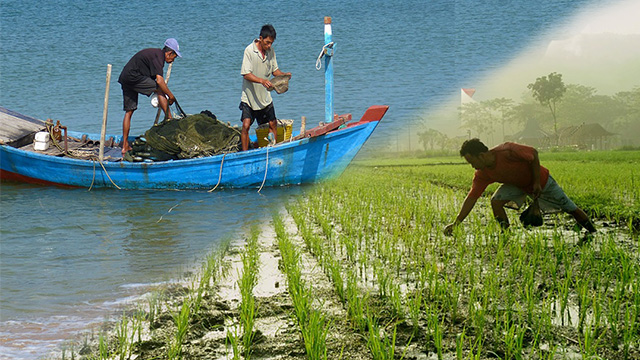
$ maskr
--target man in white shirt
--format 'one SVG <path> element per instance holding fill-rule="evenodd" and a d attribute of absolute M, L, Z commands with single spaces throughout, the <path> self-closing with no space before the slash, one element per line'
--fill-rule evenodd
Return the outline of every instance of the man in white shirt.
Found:
<path fill-rule="evenodd" d="M 276 38 L 276 32 L 272 25 L 268 24 L 261 27 L 260 36 L 245 48 L 241 71 L 243 78 L 241 102 L 239 108 L 242 112 L 241 119 L 242 123 L 241 140 L 243 152 L 249 149 L 249 130 L 254 120 L 260 125 L 269 122 L 269 129 L 275 140 L 277 127 L 277 121 L 271 95 L 267 89 L 272 88 L 272 84 L 269 80 L 270 76 L 291 75 L 291 73 L 284 73 L 279 69 L 272 45 Z"/>

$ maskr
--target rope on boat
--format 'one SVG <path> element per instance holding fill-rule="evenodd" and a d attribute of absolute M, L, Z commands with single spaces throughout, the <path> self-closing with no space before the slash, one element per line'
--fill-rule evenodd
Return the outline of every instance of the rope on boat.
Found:
<path fill-rule="evenodd" d="M 91 184 L 88 190 L 90 192 L 94 184 L 95 178 L 95 164 L 96 162 L 100 163 L 101 166 L 107 176 L 113 185 L 113 186 L 119 190 L 121 190 L 121 189 L 111 178 L 103 163 L 96 159 L 97 158 L 92 157 L 91 159 L 93 164 L 93 176 Z"/>
<path fill-rule="evenodd" d="M 95 159 L 92 159 L 93 169 L 93 175 L 91 184 L 88 190 L 89 191 L 91 191 L 92 188 L 95 180 Z"/>
<path fill-rule="evenodd" d="M 105 173 L 111 182 L 117 189 L 121 190 L 121 189 L 118 185 L 114 183 L 112 179 L 110 177 L 108 173 L 108 172 L 104 166 L 102 162 L 99 162 Z"/>
<path fill-rule="evenodd" d="M 207 191 L 209 192 L 209 193 L 214 191 L 219 185 L 221 180 L 222 172 L 224 161 L 224 159 L 226 155 L 226 154 L 227 153 L 223 154 L 223 155 L 219 171 L 219 177 L 218 182 L 215 186 L 215 187 Z"/>
<path fill-rule="evenodd" d="M 266 154 L 266 159 L 265 172 L 264 176 L 263 181 L 258 191 L 259 194 L 262 189 L 266 180 L 268 168 L 269 158 L 269 147 L 267 147 Z"/>

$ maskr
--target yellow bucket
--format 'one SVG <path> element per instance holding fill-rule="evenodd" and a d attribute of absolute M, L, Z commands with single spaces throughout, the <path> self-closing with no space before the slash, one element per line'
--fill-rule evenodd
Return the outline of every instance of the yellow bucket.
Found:
<path fill-rule="evenodd" d="M 279 120 L 276 132 L 276 144 L 290 139 L 292 135 L 292 124 L 288 123 L 280 123 L 283 122 Z M 258 147 L 263 147 L 269 144 L 268 143 L 267 139 L 269 132 L 268 126 L 264 127 L 256 128 L 256 134 L 258 142 Z"/>

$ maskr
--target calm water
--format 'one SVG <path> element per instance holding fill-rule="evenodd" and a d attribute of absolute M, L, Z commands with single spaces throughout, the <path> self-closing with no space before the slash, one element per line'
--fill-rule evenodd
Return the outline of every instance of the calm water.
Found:
<path fill-rule="evenodd" d="M 332 16 L 337 49 L 335 59 L 335 108 L 338 113 L 350 112 L 358 118 L 370 104 L 390 104 L 389 112 L 367 147 L 378 148 L 391 133 L 406 132 L 417 111 L 435 105 L 458 93 L 460 87 L 472 86 L 474 80 L 506 63 L 522 49 L 545 37 L 591 0 L 537 2 L 452 0 L 362 1 L 275 1 L 250 5 L 239 1 L 192 1 L 187 4 L 163 0 L 152 3 L 85 0 L 81 2 L 1 0 L 0 9 L 0 106 L 42 119 L 53 118 L 74 129 L 97 133 L 100 129 L 107 63 L 113 64 L 107 131 L 121 133 L 122 97 L 117 78 L 122 67 L 135 52 L 146 47 L 160 47 L 166 37 L 178 38 L 184 58 L 175 61 L 169 85 L 184 109 L 191 113 L 209 109 L 222 120 L 239 125 L 240 69 L 242 52 L 264 23 L 271 22 L 279 33 L 274 47 L 282 70 L 294 73 L 289 92 L 274 97 L 278 117 L 298 119 L 304 114 L 311 123 L 324 120 L 324 77 L 313 65 L 323 44 L 323 16 Z M 69 190 L 2 183 L 1 189 L 0 240 L 0 353 L 5 359 L 40 358 L 77 332 L 111 314 L 118 305 L 143 293 L 154 284 L 177 278 L 225 236 L 239 237 L 248 222 L 268 219 L 270 206 L 278 206 L 302 189 L 296 187 L 263 190 L 262 195 L 253 190 L 212 193 L 167 191 L 159 192 Z M 143 133 L 152 123 L 155 111 L 144 96 L 132 120 L 132 134 Z"/>

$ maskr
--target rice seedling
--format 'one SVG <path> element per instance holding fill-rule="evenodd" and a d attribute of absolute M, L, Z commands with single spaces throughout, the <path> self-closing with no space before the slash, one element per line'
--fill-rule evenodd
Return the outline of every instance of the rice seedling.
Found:
<path fill-rule="evenodd" d="M 637 321 L 638 321 L 637 317 L 634 317 L 634 311 L 628 306 L 625 312 L 625 323 L 626 325 L 623 330 L 623 349 L 624 359 L 629 359 L 630 349 L 636 337 L 635 342 L 638 343 L 637 338 L 636 339 L 638 329 Z"/>
<path fill-rule="evenodd" d="M 523 346 L 524 336 L 526 332 L 526 328 L 513 321 L 511 321 L 505 316 L 503 320 L 503 340 L 505 347 L 505 358 L 508 359 L 518 359 L 518 360 L 523 358 Z"/>
<path fill-rule="evenodd" d="M 100 360 L 106 360 L 110 358 L 111 357 L 111 353 L 109 352 L 107 340 L 105 335 L 101 333 L 99 336 L 98 355 Z"/>
<path fill-rule="evenodd" d="M 307 355 L 310 360 L 325 360 L 328 358 L 327 339 L 330 328 L 325 315 L 318 310 L 312 309 L 307 317 L 308 323 L 301 329 L 305 345 L 305 350 Z"/>
<path fill-rule="evenodd" d="M 586 360 L 594 358 L 597 354 L 597 349 L 600 343 L 600 339 L 591 327 L 587 326 L 582 333 L 582 337 L 579 337 L 582 359 Z"/>
<path fill-rule="evenodd" d="M 581 279 L 577 281 L 576 289 L 578 293 L 578 308 L 579 314 L 578 331 L 582 332 L 584 328 L 584 324 L 587 313 L 587 310 L 591 307 L 590 300 L 591 298 L 589 292 L 589 281 Z"/>
<path fill-rule="evenodd" d="M 443 344 L 444 328 L 443 330 L 444 324 L 444 318 L 440 321 L 436 313 L 432 313 L 429 319 L 429 326 L 432 330 L 434 346 L 435 346 L 437 355 L 439 360 L 443 360 Z"/>
<path fill-rule="evenodd" d="M 235 326 L 229 327 L 228 326 L 225 341 L 225 347 L 231 347 L 232 353 L 232 360 L 238 360 L 241 358 L 240 343 L 239 326 Z"/>
<path fill-rule="evenodd" d="M 242 343 L 245 358 L 250 358 L 251 354 L 251 349 L 254 337 L 254 331 L 256 312 L 256 305 L 253 291 L 258 281 L 259 261 L 258 238 L 260 231 L 257 226 L 253 226 L 250 231 L 250 235 L 247 241 L 243 252 L 241 258 L 243 265 L 242 272 L 239 276 L 238 285 L 240 289 L 241 297 L 241 302 L 239 307 L 240 315 L 240 320 L 243 332 Z"/>
<path fill-rule="evenodd" d="M 366 330 L 367 322 L 367 318 L 365 314 L 366 304 L 368 301 L 368 296 L 365 294 L 361 294 L 358 284 L 356 276 L 352 271 L 348 271 L 347 276 L 346 291 L 345 289 L 346 299 L 347 311 L 351 324 L 353 324 L 358 331 L 363 332 Z"/>
<path fill-rule="evenodd" d="M 408 309 L 409 317 L 411 321 L 413 331 L 412 335 L 415 336 L 417 335 L 420 328 L 420 324 L 422 312 L 421 310 L 423 297 L 421 287 L 418 287 L 413 293 L 413 295 L 409 298 L 408 303 Z"/>
<path fill-rule="evenodd" d="M 191 312 L 189 299 L 185 298 L 179 310 L 173 314 L 173 320 L 176 327 L 176 331 L 174 337 L 169 346 L 167 355 L 170 360 L 182 358 L 182 350 L 183 342 L 187 333 L 189 328 L 190 312 Z"/>
<path fill-rule="evenodd" d="M 378 320 L 367 311 L 367 318 L 368 330 L 367 345 L 371 353 L 374 360 L 391 360 L 395 359 L 396 326 L 392 326 L 394 327 L 390 338 L 384 334 L 380 334 L 384 331 L 379 325 Z M 400 358 L 400 359 L 404 359 L 404 355 Z"/>
<path fill-rule="evenodd" d="M 326 317 L 318 310 L 312 308 L 312 287 L 304 284 L 302 277 L 300 266 L 300 257 L 289 237 L 280 216 L 274 213 L 273 219 L 278 241 L 278 246 L 282 255 L 283 265 L 288 282 L 289 290 L 294 306 L 295 315 L 304 343 L 307 357 L 311 360 L 327 360 L 327 351 L 326 340 L 328 335 L 329 327 Z"/>
<path fill-rule="evenodd" d="M 157 291 L 152 293 L 147 297 L 148 311 L 147 319 L 149 324 L 149 329 L 153 330 L 153 325 L 156 320 L 157 315 L 161 312 L 162 308 L 162 303 L 161 301 L 163 297 L 162 292 Z"/>
<path fill-rule="evenodd" d="M 131 326 L 129 318 L 123 314 L 123 315 L 116 329 L 116 350 L 117 358 L 121 360 L 129 359 L 133 348 L 133 341 L 135 334 L 136 328 L 130 329 L 133 326 Z M 133 334 L 129 334 L 132 329 Z"/>
<path fill-rule="evenodd" d="M 457 334 L 456 337 L 456 359 L 461 360 L 463 359 L 463 355 L 466 337 L 466 328 L 463 328 L 462 332 Z"/>
<path fill-rule="evenodd" d="M 468 359 L 471 360 L 479 360 L 482 358 L 483 350 L 483 339 L 484 338 L 480 337 L 475 340 L 476 341 L 471 341 L 471 339 L 470 338 L 469 352 Z"/>

